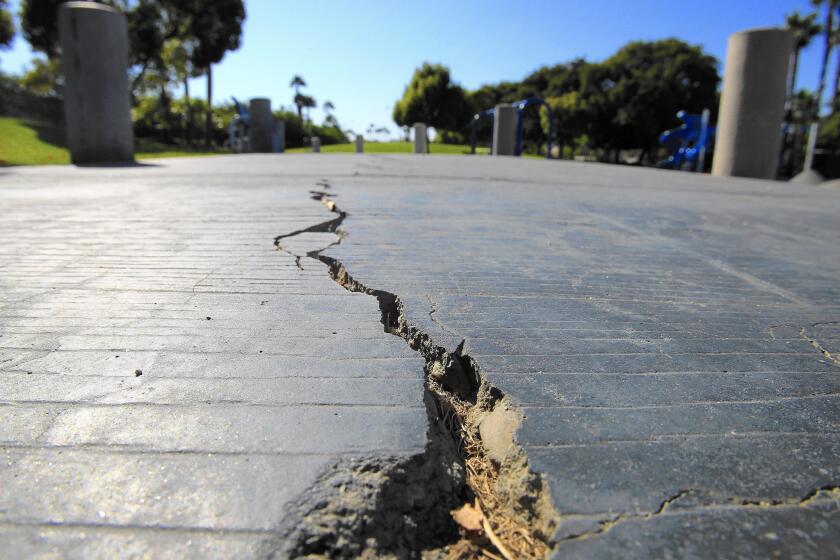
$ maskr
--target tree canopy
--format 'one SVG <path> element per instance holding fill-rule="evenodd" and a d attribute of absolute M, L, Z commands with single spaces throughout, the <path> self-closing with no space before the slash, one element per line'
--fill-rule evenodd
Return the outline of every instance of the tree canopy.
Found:
<path fill-rule="evenodd" d="M 700 48 L 675 39 L 630 43 L 603 62 L 591 63 L 581 59 L 537 69 L 521 81 L 485 85 L 467 94 L 466 119 L 462 116 L 437 126 L 457 133 L 447 136 L 464 142 L 467 131 L 463 127 L 474 113 L 504 102 L 512 102 L 530 97 L 540 97 L 548 102 L 554 114 L 553 130 L 560 145 L 584 145 L 608 150 L 635 149 L 649 150 L 655 147 L 660 132 L 679 124 L 675 114 L 682 109 L 695 114 L 706 108 L 717 111 L 718 61 Z M 434 79 L 449 82 L 449 73 L 437 79 L 437 73 L 427 70 L 436 79 L 428 78 L 420 68 L 395 108 L 394 117 L 397 124 L 410 124 L 413 119 L 430 122 L 424 115 L 422 100 L 433 101 L 434 95 L 419 95 L 417 91 L 438 90 L 424 85 L 427 80 L 441 89 Z M 523 139 L 526 145 L 539 146 L 544 142 L 548 124 L 547 111 L 529 110 L 523 114 Z M 485 119 L 478 123 L 479 138 L 489 138 L 490 121 Z M 414 111 L 407 119 L 406 107 Z"/>
<path fill-rule="evenodd" d="M 15 29 L 10 11 L 8 9 L 8 4 L 7 0 L 0 0 L 0 48 L 6 48 L 10 46 L 15 34 Z"/>
<path fill-rule="evenodd" d="M 449 69 L 441 64 L 424 63 L 420 68 L 416 69 L 400 100 L 394 105 L 393 120 L 400 126 L 408 126 L 416 122 L 423 122 L 437 129 L 455 130 L 465 125 L 471 117 L 471 109 L 464 90 L 461 86 L 452 82 Z"/>

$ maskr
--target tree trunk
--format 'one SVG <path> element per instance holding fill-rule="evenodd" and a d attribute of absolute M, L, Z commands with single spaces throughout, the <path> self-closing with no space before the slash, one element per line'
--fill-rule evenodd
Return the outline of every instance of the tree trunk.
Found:
<path fill-rule="evenodd" d="M 796 81 L 798 70 L 798 62 L 800 50 L 796 47 L 791 55 L 791 65 L 789 81 L 788 88 L 788 102 L 790 103 L 795 93 Z"/>
<path fill-rule="evenodd" d="M 833 29 L 833 9 L 832 2 L 828 2 L 826 9 L 826 18 L 824 34 L 825 39 L 819 77 L 819 83 L 815 98 L 814 119 L 818 119 L 822 104 L 822 97 L 824 93 L 828 64 L 832 48 L 831 34 Z"/>
<path fill-rule="evenodd" d="M 832 97 L 831 100 L 831 105 L 830 109 L 832 112 L 837 110 L 837 105 L 838 95 L 840 95 L 840 49 L 838 49 L 837 61 L 835 71 Z"/>
<path fill-rule="evenodd" d="M 163 133 L 163 141 L 167 143 L 172 143 L 172 122 L 170 106 L 170 101 L 167 93 L 165 84 L 161 82 L 160 87 L 159 101 L 161 109 L 163 124 L 164 122 Z"/>
<path fill-rule="evenodd" d="M 186 107 L 186 112 L 187 120 L 185 137 L 188 145 L 192 146 L 192 136 L 193 120 L 192 109 L 190 101 L 189 82 L 189 77 L 185 76 L 183 81 L 185 93 Z"/>
<path fill-rule="evenodd" d="M 208 65 L 206 73 L 207 77 L 207 106 L 205 116 L 205 147 L 210 148 L 211 144 L 212 116 L 212 69 L 211 65 Z"/>

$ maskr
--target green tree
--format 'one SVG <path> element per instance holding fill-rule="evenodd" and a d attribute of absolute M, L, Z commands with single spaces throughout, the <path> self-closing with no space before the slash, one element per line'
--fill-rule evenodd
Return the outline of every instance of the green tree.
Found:
<path fill-rule="evenodd" d="M 131 90 L 136 98 L 141 92 L 141 87 L 147 71 L 162 68 L 161 54 L 165 41 L 175 34 L 175 28 L 164 23 L 173 19 L 175 15 L 166 13 L 166 6 L 154 0 L 140 0 L 126 13 L 129 39 L 129 66 L 132 70 Z"/>
<path fill-rule="evenodd" d="M 302 113 L 303 105 L 298 102 L 303 100 L 305 96 L 300 93 L 300 89 L 307 86 L 305 80 L 299 75 L 295 75 L 291 81 L 289 85 L 294 91 L 294 96 L 293 101 L 297 108 L 298 117 L 303 121 L 303 117 Z"/>
<path fill-rule="evenodd" d="M 315 99 L 308 95 L 299 93 L 295 95 L 294 102 L 297 107 L 298 112 L 298 116 L 303 120 L 302 111 L 303 109 L 307 109 L 306 121 L 309 121 L 309 111 L 307 110 L 317 107 L 317 103 Z"/>
<path fill-rule="evenodd" d="M 11 13 L 8 9 L 8 4 L 7 0 L 0 0 L 0 48 L 9 48 L 15 35 L 15 29 Z"/>
<path fill-rule="evenodd" d="M 46 54 L 49 58 L 54 58 L 59 52 L 58 37 L 57 7 L 66 0 L 22 0 L 19 13 L 21 29 L 24 37 L 30 44 L 33 50 Z"/>
<path fill-rule="evenodd" d="M 786 28 L 791 31 L 794 36 L 794 49 L 791 56 L 790 68 L 788 86 L 788 98 L 793 97 L 798 70 L 798 65 L 800 52 L 821 32 L 821 26 L 816 22 L 817 14 L 813 13 L 804 16 L 798 11 L 796 11 L 786 17 Z"/>
<path fill-rule="evenodd" d="M 185 135 L 188 144 L 192 144 L 193 114 L 193 105 L 190 98 L 189 79 L 195 75 L 195 70 L 192 64 L 191 54 L 192 46 L 190 42 L 175 38 L 164 42 L 161 54 L 163 65 L 169 70 L 171 78 L 183 85 L 184 90 L 186 118 Z"/>
<path fill-rule="evenodd" d="M 675 115 L 680 110 L 698 114 L 705 108 L 716 109 L 718 84 L 717 61 L 698 46 L 692 46 L 675 38 L 650 42 L 631 42 L 603 63 L 604 75 L 598 77 L 600 83 L 592 84 L 606 99 L 611 125 L 609 147 L 613 149 L 641 148 L 646 151 L 655 147 L 660 133 L 675 124 Z"/>
<path fill-rule="evenodd" d="M 185 11 L 189 16 L 188 34 L 195 41 L 192 56 L 192 61 L 196 68 L 205 69 L 207 81 L 207 110 L 205 114 L 205 145 L 209 147 L 211 141 L 212 119 L 212 65 L 220 62 L 228 51 L 237 50 L 241 44 L 242 26 L 247 14 L 242 0 L 215 0 L 211 2 L 204 2 L 200 0 L 181 0 L 190 7 Z"/>
<path fill-rule="evenodd" d="M 473 112 L 464 89 L 459 85 L 452 82 L 449 69 L 441 64 L 424 63 L 421 67 L 416 69 L 400 100 L 394 105 L 393 118 L 398 126 L 408 126 L 416 122 L 422 122 L 439 130 L 458 130 L 467 124 Z"/>
<path fill-rule="evenodd" d="M 30 91 L 43 95 L 53 95 L 60 94 L 63 81 L 61 72 L 59 59 L 46 59 L 38 57 L 32 59 L 32 67 L 23 74 L 19 79 L 20 85 Z"/>
<path fill-rule="evenodd" d="M 300 75 L 295 75 L 291 81 L 290 85 L 294 90 L 295 95 L 300 94 L 300 88 L 308 86 L 305 81 Z"/>

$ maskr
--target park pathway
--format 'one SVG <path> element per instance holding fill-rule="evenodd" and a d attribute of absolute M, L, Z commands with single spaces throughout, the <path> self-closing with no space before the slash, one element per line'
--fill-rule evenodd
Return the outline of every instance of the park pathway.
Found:
<path fill-rule="evenodd" d="M 488 421 L 482 434 L 494 457 L 523 453 L 531 476 L 546 481 L 551 550 L 562 558 L 795 556 L 815 558 L 840 554 L 840 250 L 840 193 L 809 187 L 613 166 L 482 157 L 347 155 L 197 157 L 134 167 L 10 169 L 0 173 L 0 535 L 14 556 L 149 554 L 156 557 L 256 557 L 322 551 L 410 553 L 439 543 L 449 529 L 435 525 L 457 496 L 462 466 L 442 448 L 438 412 L 424 388 L 424 357 L 386 327 L 382 293 L 399 298 L 401 321 L 442 349 L 465 359 L 516 420 L 514 446 L 500 449 Z M 423 533 L 424 522 L 434 536 L 388 540 L 387 534 Z M 362 541 L 342 548 L 329 540 L 336 532 Z M 355 284 L 334 273 L 339 265 Z"/>

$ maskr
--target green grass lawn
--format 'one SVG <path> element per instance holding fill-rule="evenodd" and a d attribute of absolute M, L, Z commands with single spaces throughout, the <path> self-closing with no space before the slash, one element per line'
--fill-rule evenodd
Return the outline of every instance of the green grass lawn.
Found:
<path fill-rule="evenodd" d="M 65 146 L 64 133 L 60 128 L 29 120 L 11 117 L 0 117 L 0 166 L 63 164 L 70 164 L 69 153 Z M 158 158 L 213 155 L 231 152 L 222 149 L 208 150 L 183 146 L 175 146 L 137 138 L 135 156 L 137 160 Z M 413 144 L 408 142 L 365 142 L 365 153 L 413 153 Z M 430 143 L 430 153 L 459 155 L 471 153 L 468 145 L 458 145 Z M 355 153 L 355 143 L 322 146 L 322 153 Z M 290 148 L 287 153 L 310 153 L 312 148 Z M 477 151 L 482 154 L 488 153 L 488 149 L 479 147 Z"/>
<path fill-rule="evenodd" d="M 0 117 L 0 166 L 25 165 L 70 164 L 69 153 L 65 146 L 64 133 L 60 128 L 29 120 L 10 117 Z M 226 150 L 206 150 L 202 148 L 193 148 L 174 146 L 146 140 L 137 139 L 135 159 L 146 159 L 172 157 L 199 156 L 230 153 Z"/>
<path fill-rule="evenodd" d="M 413 143 L 409 142 L 365 142 L 365 153 L 413 153 Z M 430 154 L 451 154 L 458 155 L 470 153 L 470 146 L 466 145 L 461 145 L 441 144 L 432 142 L 430 145 Z M 322 146 L 321 151 L 324 153 L 355 153 L 355 143 L 346 143 L 344 144 L 338 144 Z M 312 151 L 310 147 L 294 148 L 287 150 L 287 153 L 308 153 Z M 487 148 L 478 147 L 477 153 L 488 153 Z"/>
<path fill-rule="evenodd" d="M 61 132 L 52 127 L 21 119 L 8 117 L 0 117 L 0 166 L 17 165 L 70 164 L 69 153 L 63 146 L 63 141 Z"/>

